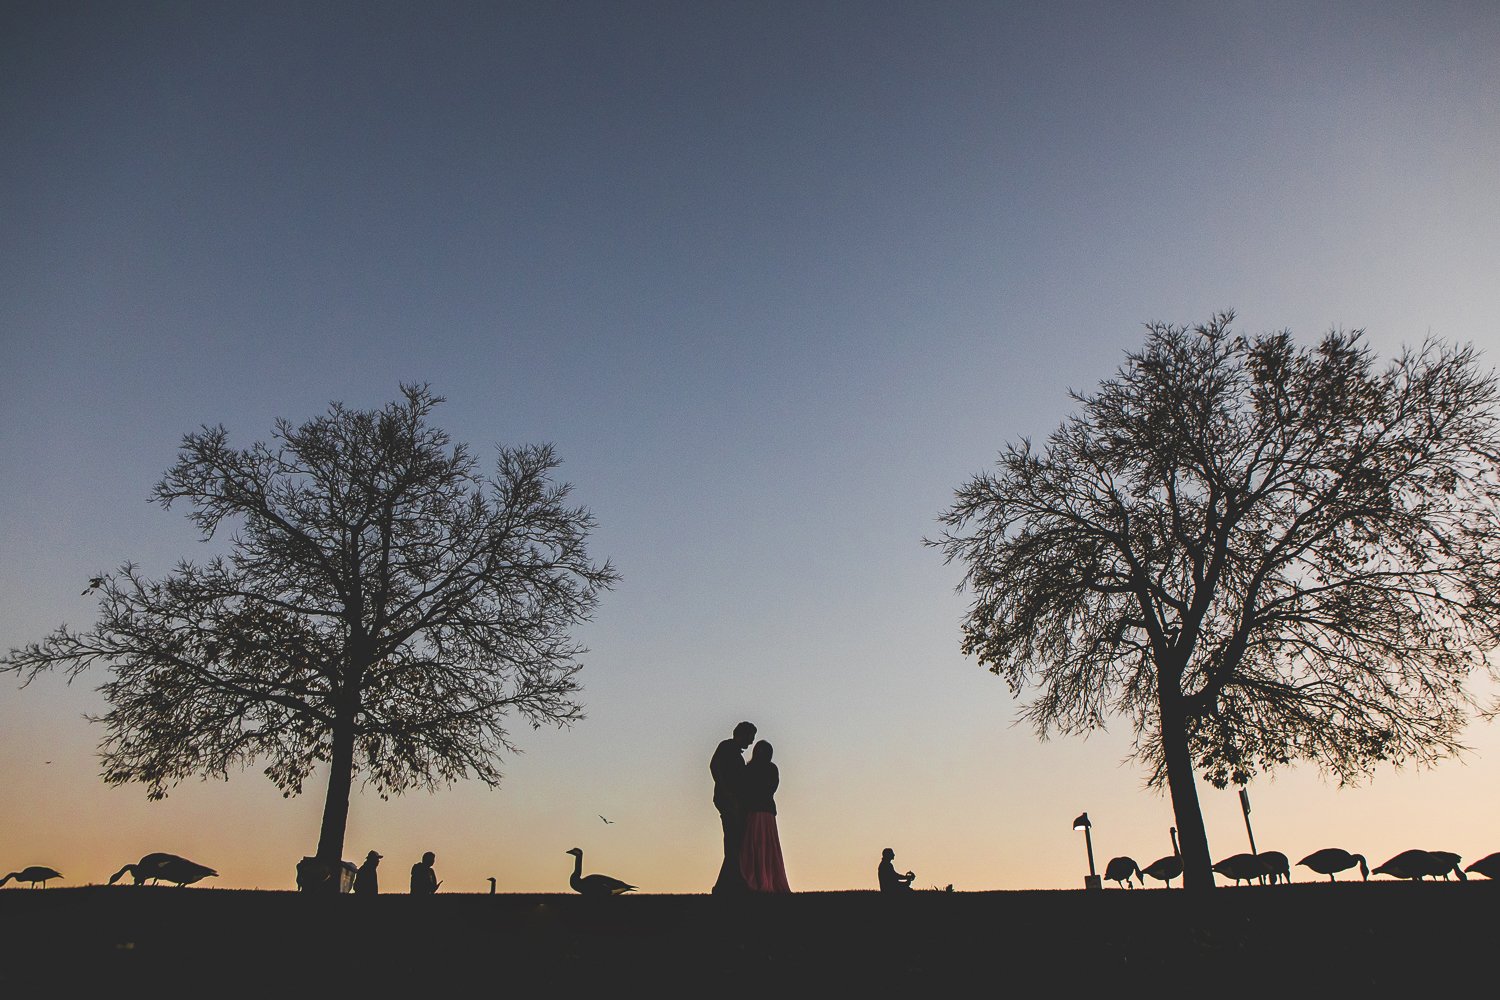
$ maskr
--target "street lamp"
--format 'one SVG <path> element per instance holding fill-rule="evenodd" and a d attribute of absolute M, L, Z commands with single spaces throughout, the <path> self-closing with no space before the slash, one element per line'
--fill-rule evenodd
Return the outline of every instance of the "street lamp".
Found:
<path fill-rule="evenodd" d="M 1087 854 L 1089 863 L 1089 874 L 1085 879 L 1085 889 L 1102 889 L 1102 881 L 1096 873 L 1091 840 L 1091 823 L 1086 812 L 1079 815 L 1073 822 L 1073 827 L 1075 831 L 1081 830 L 1085 833 Z"/>

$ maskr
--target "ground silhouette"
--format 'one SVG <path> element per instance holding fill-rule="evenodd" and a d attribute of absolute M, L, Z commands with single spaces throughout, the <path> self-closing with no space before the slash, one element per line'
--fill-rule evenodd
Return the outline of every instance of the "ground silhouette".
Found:
<path fill-rule="evenodd" d="M 484 984 L 582 994 L 631 981 L 656 994 L 698 990 L 732 967 L 743 983 L 885 995 L 956 995 L 977 981 L 1016 991 L 1116 991 L 1125 983 L 1151 984 L 1153 989 L 1217 982 L 1275 958 L 1277 980 L 1303 991 L 1327 988 L 1342 994 L 1433 986 L 1430 962 L 1332 961 L 1328 956 L 1487 955 L 1498 885 L 1478 878 L 1472 881 L 1303 882 L 1280 888 L 1224 887 L 1202 895 L 1161 889 L 910 893 L 898 901 L 875 890 L 739 897 L 651 894 L 599 899 L 573 894 L 444 893 L 420 899 L 401 892 L 370 897 L 273 891 L 88 886 L 0 892 L 0 967 L 7 968 L 7 984 L 59 987 L 64 969 L 69 991 L 141 981 L 192 988 L 231 977 L 238 987 L 308 995 L 312 989 L 389 991 L 410 986 L 439 996 Z M 1314 940 L 1316 950 L 1287 944 Z"/>

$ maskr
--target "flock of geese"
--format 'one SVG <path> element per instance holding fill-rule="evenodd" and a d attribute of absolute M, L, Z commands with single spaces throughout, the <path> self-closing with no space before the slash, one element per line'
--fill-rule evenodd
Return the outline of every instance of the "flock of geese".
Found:
<path fill-rule="evenodd" d="M 1363 856 L 1338 848 L 1325 848 L 1311 853 L 1296 864 L 1334 881 L 1336 873 L 1358 867 L 1363 880 L 1368 880 L 1371 874 L 1385 874 L 1399 879 L 1420 880 L 1430 877 L 1447 879 L 1450 873 L 1460 880 L 1467 880 L 1466 872 L 1475 872 L 1491 879 L 1500 879 L 1500 852 L 1493 853 L 1463 868 L 1458 867 L 1462 858 L 1454 852 L 1415 849 L 1404 851 L 1372 870 Z M 1234 854 L 1212 865 L 1213 872 L 1238 884 L 1259 880 L 1273 884 L 1291 881 L 1289 858 L 1280 851 Z M 1103 878 L 1132 889 L 1135 879 L 1144 887 L 1147 877 L 1163 882 L 1170 888 L 1172 879 L 1182 876 L 1183 865 L 1175 827 L 1170 830 L 1174 854 L 1160 858 L 1143 868 L 1128 856 L 1114 857 L 1107 863 Z"/>
<path fill-rule="evenodd" d="M 1373 874 L 1383 874 L 1402 879 L 1448 878 L 1450 873 L 1465 881 L 1469 871 L 1500 881 L 1500 851 L 1460 868 L 1460 855 L 1444 851 L 1406 850 L 1371 870 L 1364 856 L 1338 848 L 1327 848 L 1312 853 L 1296 864 L 1335 881 L 1335 874 L 1357 867 L 1365 881 Z M 135 884 L 169 882 L 182 887 L 219 874 L 215 870 L 176 855 L 158 852 L 145 855 L 137 863 L 125 865 L 107 880 L 111 886 L 129 873 Z M 1214 873 L 1238 883 L 1260 880 L 1291 882 L 1289 858 L 1279 851 L 1235 854 L 1212 865 Z M 1129 856 L 1111 858 L 1102 877 L 1130 889 L 1137 879 L 1145 887 L 1147 876 L 1171 887 L 1171 880 L 1182 876 L 1182 860 L 1175 827 L 1170 829 L 1174 852 L 1142 868 Z M 575 859 L 569 885 L 575 892 L 592 897 L 614 896 L 635 890 L 639 887 L 604 873 L 583 874 L 583 850 L 576 847 L 564 852 Z M 29 866 L 0 878 L 0 887 L 13 880 L 35 887 L 65 876 L 48 866 Z M 490 878 L 490 893 L 495 891 L 495 879 Z"/>
<path fill-rule="evenodd" d="M 109 878 L 108 884 L 112 885 L 129 873 L 135 884 L 167 882 L 175 883 L 180 887 L 198 882 L 207 877 L 218 876 L 218 871 L 173 854 L 156 852 L 145 855 L 136 863 L 126 865 Z M 0 879 L 0 886 L 11 880 L 28 883 L 34 888 L 39 883 L 44 886 L 48 880 L 65 877 L 59 872 L 47 866 L 29 866 L 17 872 L 11 872 Z"/>
<path fill-rule="evenodd" d="M 213 869 L 173 854 L 156 852 L 148 854 L 135 863 L 125 865 L 108 879 L 108 884 L 113 885 L 128 873 L 136 884 L 170 882 L 182 887 L 219 874 Z M 585 896 L 612 896 L 636 890 L 637 886 L 605 874 L 596 873 L 585 876 L 582 872 L 583 851 L 576 847 L 564 852 L 575 859 L 569 883 L 573 890 Z M 50 880 L 64 877 L 59 871 L 45 866 L 29 866 L 19 871 L 11 872 L 0 879 L 0 887 L 13 879 L 18 883 L 27 883 L 33 888 Z M 490 877 L 490 892 L 495 892 L 495 879 Z"/>

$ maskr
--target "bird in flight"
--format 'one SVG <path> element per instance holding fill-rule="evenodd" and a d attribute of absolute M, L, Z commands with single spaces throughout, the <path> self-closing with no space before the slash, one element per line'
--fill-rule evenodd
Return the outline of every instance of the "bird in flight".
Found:
<path fill-rule="evenodd" d="M 80 596 L 84 596 L 103 585 L 105 577 L 97 576 L 90 579 L 89 584 L 86 590 L 82 592 Z"/>
<path fill-rule="evenodd" d="M 609 825 L 613 825 L 613 821 L 609 820 L 601 815 L 597 814 L 604 823 Z"/>

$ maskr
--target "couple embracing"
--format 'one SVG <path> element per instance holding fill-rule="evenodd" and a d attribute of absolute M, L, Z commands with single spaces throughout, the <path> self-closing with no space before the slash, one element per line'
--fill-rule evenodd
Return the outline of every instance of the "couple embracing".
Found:
<path fill-rule="evenodd" d="M 713 801 L 721 817 L 724 839 L 724 855 L 717 881 L 712 890 L 715 895 L 747 892 L 786 893 L 791 891 L 788 884 L 778 834 L 774 796 L 779 784 L 779 770 L 772 760 L 772 746 L 765 740 L 756 743 L 749 762 L 744 761 L 743 751 L 755 741 L 756 727 L 748 722 L 741 722 L 735 727 L 732 737 L 719 743 L 710 761 L 710 768 L 714 783 Z"/>

